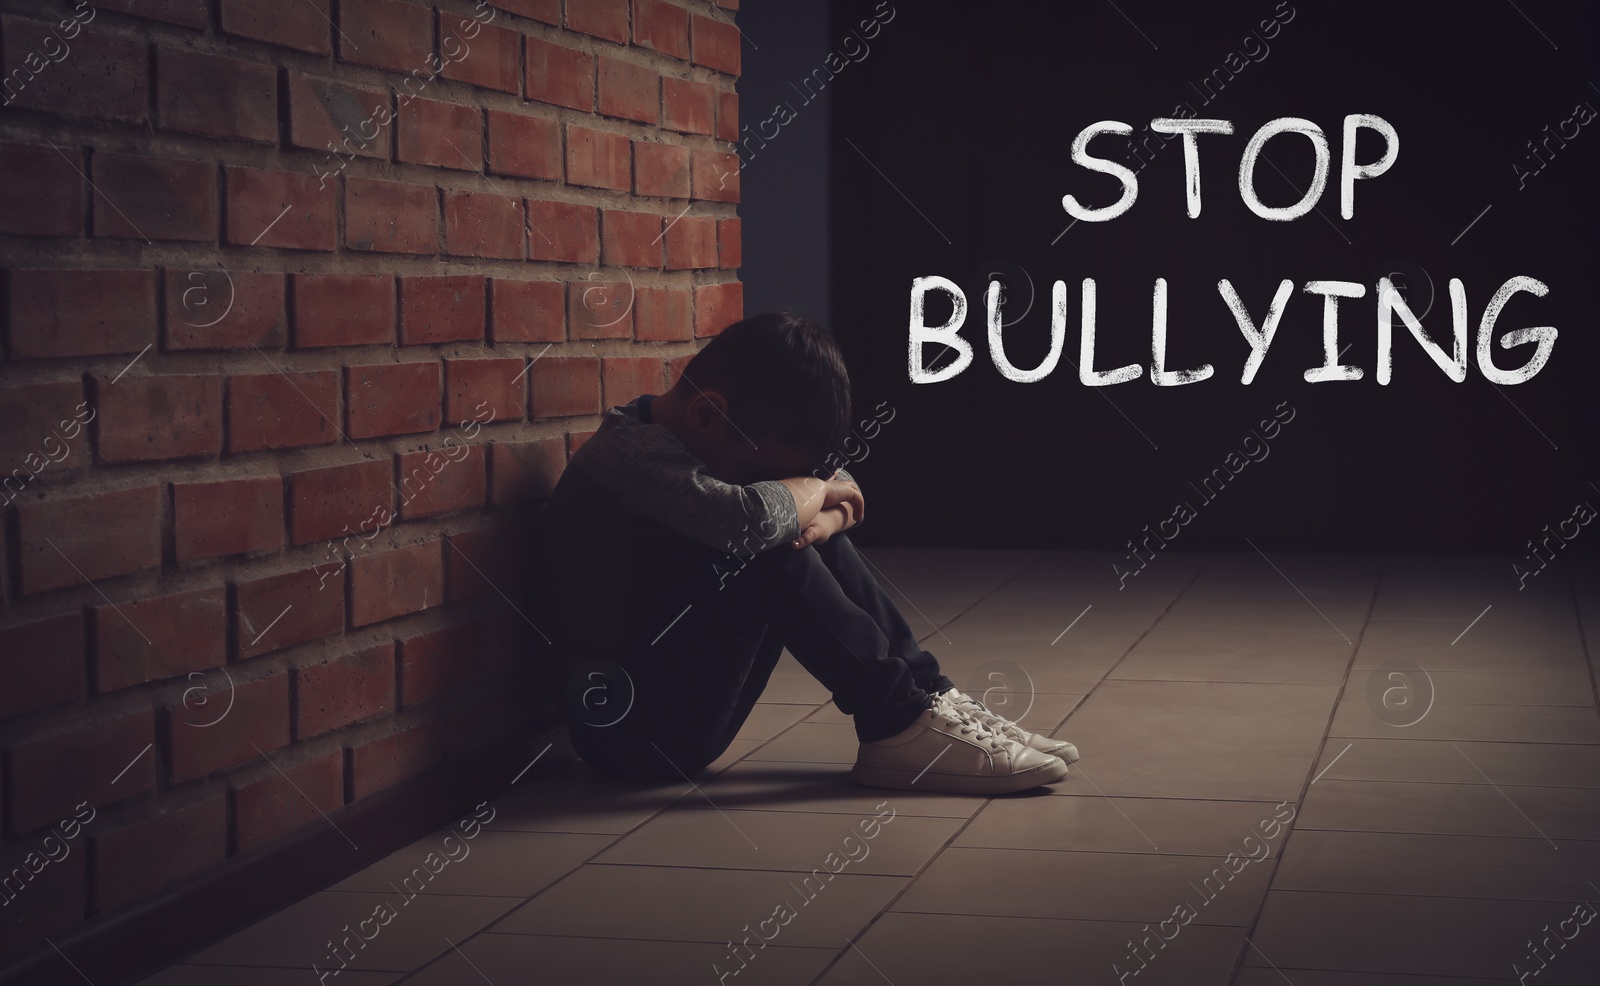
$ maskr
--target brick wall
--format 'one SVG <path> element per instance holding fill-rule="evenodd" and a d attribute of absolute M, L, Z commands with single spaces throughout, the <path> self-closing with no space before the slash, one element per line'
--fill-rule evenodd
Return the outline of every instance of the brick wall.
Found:
<path fill-rule="evenodd" d="M 544 495 L 603 407 L 662 387 L 673 363 L 741 313 L 735 139 L 740 37 L 730 13 L 704 0 L 441 0 L 433 5 L 392 0 L 16 0 L 1 20 L 5 104 L 0 117 L 0 243 L 6 271 L 0 387 L 0 818 L 0 958 L 90 916 L 119 910 L 440 764 L 457 763 L 529 725 L 514 684 L 524 622 L 510 606 L 519 585 L 514 508 Z"/>

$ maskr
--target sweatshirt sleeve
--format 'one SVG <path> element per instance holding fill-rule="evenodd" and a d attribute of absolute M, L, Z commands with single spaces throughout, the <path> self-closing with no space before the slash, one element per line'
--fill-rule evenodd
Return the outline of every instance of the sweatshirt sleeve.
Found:
<path fill-rule="evenodd" d="M 780 481 L 766 481 L 740 486 L 723 482 L 710 475 L 703 463 L 660 426 L 646 425 L 621 415 L 606 418 L 598 432 L 573 456 L 570 466 L 581 468 L 617 496 L 624 508 L 701 543 L 728 553 L 764 551 L 799 536 L 798 512 L 792 494 Z"/>

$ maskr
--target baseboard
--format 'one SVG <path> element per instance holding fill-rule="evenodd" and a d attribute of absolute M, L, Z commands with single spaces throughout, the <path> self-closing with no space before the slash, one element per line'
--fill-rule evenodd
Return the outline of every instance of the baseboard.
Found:
<path fill-rule="evenodd" d="M 12 986 L 82 986 L 86 978 L 97 986 L 124 986 L 149 976 L 312 893 L 324 889 L 466 813 L 477 803 L 503 794 L 536 753 L 550 744 L 566 747 L 564 726 L 494 745 L 470 762 L 444 765 L 333 812 L 329 817 L 339 827 L 317 823 L 232 858 L 212 871 L 182 881 L 154 897 L 125 909 L 91 918 L 59 934 L 0 968 L 0 982 Z M 557 756 L 540 757 L 535 773 L 562 766 Z"/>

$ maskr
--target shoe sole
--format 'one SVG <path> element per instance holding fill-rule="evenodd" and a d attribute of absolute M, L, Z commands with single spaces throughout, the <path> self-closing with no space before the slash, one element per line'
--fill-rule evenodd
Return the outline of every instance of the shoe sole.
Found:
<path fill-rule="evenodd" d="M 856 784 L 869 787 L 927 791 L 939 793 L 990 795 L 1020 792 L 1063 779 L 1069 773 L 1067 763 L 1054 756 L 1051 762 L 1023 771 L 1002 775 L 973 775 L 936 773 L 927 769 L 916 772 L 903 768 L 856 764 L 851 771 Z"/>

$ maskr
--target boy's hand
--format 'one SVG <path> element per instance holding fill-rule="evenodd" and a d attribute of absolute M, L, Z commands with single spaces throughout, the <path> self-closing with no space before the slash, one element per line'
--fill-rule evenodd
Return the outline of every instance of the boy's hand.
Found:
<path fill-rule="evenodd" d="M 802 531 L 800 536 L 791 542 L 791 547 L 796 551 L 815 544 L 824 543 L 835 534 L 854 526 L 855 522 L 848 513 L 848 508 L 842 504 L 837 506 L 820 511 L 809 525 Z"/>
<path fill-rule="evenodd" d="M 849 527 L 864 520 L 864 498 L 858 486 L 852 482 L 830 479 L 825 486 L 823 507 L 824 511 L 837 506 L 842 507 L 848 512 Z"/>

